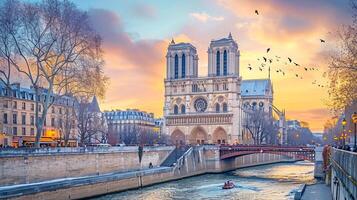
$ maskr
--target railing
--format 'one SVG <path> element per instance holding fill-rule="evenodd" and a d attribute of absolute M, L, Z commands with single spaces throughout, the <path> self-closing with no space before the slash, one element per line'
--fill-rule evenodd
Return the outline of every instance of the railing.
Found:
<path fill-rule="evenodd" d="M 357 198 L 357 153 L 342 150 L 333 148 L 335 149 L 332 150 L 331 163 L 332 167 L 336 173 L 336 175 L 341 182 L 344 188 L 355 198 Z"/>
<path fill-rule="evenodd" d="M 193 147 L 190 147 L 178 160 L 177 158 L 176 165 L 174 167 L 174 171 L 178 168 L 179 168 L 185 164 L 184 161 L 185 157 L 193 151 Z"/>
<path fill-rule="evenodd" d="M 42 155 L 63 154 L 67 154 L 90 153 L 103 153 L 126 152 L 137 152 L 138 150 L 138 146 L 128 146 L 122 147 L 116 146 L 114 147 L 59 147 L 37 148 L 0 148 L 0 157 L 5 156 L 13 156 L 36 155 Z M 169 146 L 153 147 L 147 146 L 149 147 L 144 147 L 144 151 L 157 151 L 166 150 L 168 151 L 173 149 L 174 147 L 173 146 Z"/>
<path fill-rule="evenodd" d="M 301 159 L 313 161 L 315 160 L 315 152 L 313 147 L 297 146 L 286 146 L 264 145 L 238 145 L 230 146 L 226 145 L 228 146 L 221 146 L 220 149 L 220 158 L 223 159 L 251 154 L 258 153 L 269 153 L 281 155 L 285 155 L 289 157 L 292 157 L 297 159 Z"/>

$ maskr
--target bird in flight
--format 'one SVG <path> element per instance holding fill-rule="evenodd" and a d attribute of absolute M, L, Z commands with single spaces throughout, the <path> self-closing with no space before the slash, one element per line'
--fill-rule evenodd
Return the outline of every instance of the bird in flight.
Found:
<path fill-rule="evenodd" d="M 262 68 L 259 67 L 259 70 L 262 71 Z"/>
<path fill-rule="evenodd" d="M 300 66 L 300 65 L 294 62 L 295 66 Z"/>
<path fill-rule="evenodd" d="M 288 57 L 289 62 L 291 63 L 292 61 L 292 59 Z"/>
<path fill-rule="evenodd" d="M 267 50 L 267 54 L 270 50 L 270 48 L 267 48 L 266 52 Z"/>
<path fill-rule="evenodd" d="M 252 70 L 252 67 L 248 67 L 249 70 Z"/>
<path fill-rule="evenodd" d="M 267 58 L 263 57 L 265 63 L 267 60 Z"/>
<path fill-rule="evenodd" d="M 298 77 L 298 74 L 296 74 L 296 77 Z"/>
<path fill-rule="evenodd" d="M 321 43 L 325 43 L 325 40 L 321 39 L 320 40 Z"/>
<path fill-rule="evenodd" d="M 304 67 L 305 71 L 308 71 L 308 68 L 305 67 L 305 69 Z"/>
<path fill-rule="evenodd" d="M 259 14 L 258 10 L 255 10 L 255 14 L 258 15 L 259 15 Z"/>
<path fill-rule="evenodd" d="M 269 62 L 272 63 L 272 59 L 269 59 Z"/>

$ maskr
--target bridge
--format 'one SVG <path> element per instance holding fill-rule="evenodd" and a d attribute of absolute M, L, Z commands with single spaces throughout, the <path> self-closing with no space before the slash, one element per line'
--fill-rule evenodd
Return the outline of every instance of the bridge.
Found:
<path fill-rule="evenodd" d="M 220 159 L 222 160 L 237 157 L 251 154 L 264 153 L 282 155 L 293 158 L 299 160 L 307 160 L 313 162 L 315 161 L 315 151 L 313 147 L 300 146 L 296 146 L 266 145 L 222 145 L 220 148 Z"/>

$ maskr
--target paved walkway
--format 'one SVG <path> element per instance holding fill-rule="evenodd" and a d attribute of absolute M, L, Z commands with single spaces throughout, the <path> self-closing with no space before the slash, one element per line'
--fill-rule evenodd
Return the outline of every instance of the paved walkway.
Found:
<path fill-rule="evenodd" d="M 319 200 L 317 199 L 326 200 L 332 200 L 332 195 L 329 187 L 322 182 L 318 182 L 318 183 L 311 185 L 307 185 L 303 194 L 301 200 Z"/>

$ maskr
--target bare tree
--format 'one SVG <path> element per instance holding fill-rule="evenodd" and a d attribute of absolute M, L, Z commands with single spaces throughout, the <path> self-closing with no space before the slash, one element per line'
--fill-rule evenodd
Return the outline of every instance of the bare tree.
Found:
<path fill-rule="evenodd" d="M 17 71 L 25 75 L 28 79 L 36 94 L 35 103 L 35 125 L 37 130 L 35 146 L 38 147 L 45 119 L 49 108 L 56 100 L 55 99 L 74 91 L 79 92 L 94 84 L 84 84 L 94 80 L 85 75 L 96 73 L 103 77 L 96 65 L 85 65 L 88 63 L 97 63 L 98 59 L 98 52 L 100 48 L 100 38 L 91 28 L 87 14 L 77 9 L 75 5 L 65 0 L 44 0 L 39 3 L 19 3 L 15 1 L 9 0 L 7 1 L 12 6 L 4 7 L 2 11 L 10 12 L 5 9 L 16 9 L 17 18 L 8 25 L 9 32 L 11 43 L 15 49 L 14 53 L 16 57 L 9 57 L 11 65 L 15 67 Z M 40 104 L 43 109 L 39 112 Z M 83 85 L 87 85 L 87 87 L 81 88 Z"/>
<path fill-rule="evenodd" d="M 272 142 L 274 138 L 272 139 L 271 140 L 272 135 L 276 135 L 277 129 L 274 125 L 272 116 L 267 115 L 269 114 L 263 111 L 265 110 L 246 110 L 247 116 L 244 121 L 244 126 L 248 131 L 251 135 L 252 138 L 254 142 L 254 144 L 261 144 L 265 142 Z"/>
<path fill-rule="evenodd" d="M 108 130 L 105 118 L 102 114 L 101 112 L 93 112 L 89 109 L 90 105 L 89 101 L 87 100 L 82 99 L 77 108 L 78 126 L 79 136 L 81 145 L 86 145 L 92 143 L 93 140 L 98 141 L 96 142 L 103 143 L 101 142 L 107 143 L 108 137 Z"/>
<path fill-rule="evenodd" d="M 329 86 L 329 90 L 330 100 L 329 105 L 333 110 L 338 112 L 342 110 L 345 106 L 350 105 L 353 101 L 357 101 L 357 37 L 357 0 L 351 0 L 352 7 L 354 16 L 354 22 L 350 25 L 343 25 L 337 33 L 339 41 L 339 47 L 337 51 L 331 56 L 331 60 L 329 65 L 329 69 L 327 74 L 330 80 Z"/>

